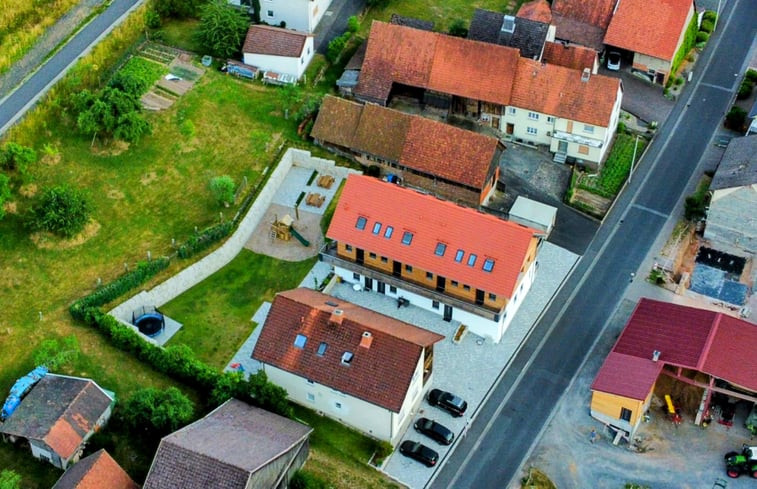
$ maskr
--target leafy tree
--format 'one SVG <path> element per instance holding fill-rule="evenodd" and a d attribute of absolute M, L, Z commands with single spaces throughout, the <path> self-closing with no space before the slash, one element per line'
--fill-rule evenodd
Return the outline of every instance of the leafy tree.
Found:
<path fill-rule="evenodd" d="M 22 173 L 24 173 L 28 165 L 34 163 L 37 159 L 37 154 L 33 149 L 14 142 L 7 142 L 0 151 L 0 167 L 9 170 L 17 170 Z"/>
<path fill-rule="evenodd" d="M 463 38 L 467 37 L 468 33 L 468 29 L 465 25 L 465 21 L 461 19 L 456 19 L 451 25 L 448 31 L 449 35 Z"/>
<path fill-rule="evenodd" d="M 213 195 L 220 205 L 228 206 L 233 203 L 235 190 L 235 185 L 233 179 L 227 175 L 211 178 L 210 184 L 210 188 Z"/>
<path fill-rule="evenodd" d="M 0 221 L 5 215 L 4 203 L 9 200 L 11 196 L 10 179 L 4 174 L 0 173 Z"/>
<path fill-rule="evenodd" d="M 12 470 L 4 469 L 0 473 L 0 489 L 20 489 L 21 476 Z"/>
<path fill-rule="evenodd" d="M 68 237 L 75 235 L 83 229 L 91 212 L 91 205 L 85 196 L 80 190 L 64 185 L 60 185 L 48 189 L 44 192 L 36 205 L 32 208 L 29 224 L 32 229 L 49 231 L 56 234 Z"/>
<path fill-rule="evenodd" d="M 72 335 L 63 339 L 62 344 L 55 339 L 44 340 L 38 349 L 34 353 L 34 359 L 35 365 L 45 365 L 51 370 L 57 370 L 65 365 L 69 365 L 79 357 L 80 349 L 76 337 Z"/>
<path fill-rule="evenodd" d="M 197 34 L 199 42 L 206 47 L 212 55 L 222 58 L 229 58 L 240 51 L 249 25 L 249 20 L 242 11 L 229 5 L 223 0 L 214 0 L 201 7 L 201 23 Z"/>
<path fill-rule="evenodd" d="M 141 106 L 135 91 L 139 89 L 140 81 L 130 77 L 113 78 L 116 85 L 109 86 L 97 95 L 85 90 L 75 96 L 73 104 L 76 111 L 78 111 L 77 126 L 81 133 L 94 136 L 98 134 L 131 142 L 136 142 L 144 135 L 149 133 L 151 129 L 149 124 L 140 114 Z"/>
<path fill-rule="evenodd" d="M 330 41 L 327 47 L 327 51 L 326 56 L 328 60 L 332 63 L 336 62 L 344 49 L 348 39 L 351 33 L 347 32 L 335 38 Z"/>
<path fill-rule="evenodd" d="M 175 387 L 170 387 L 167 389 L 145 388 L 137 391 L 124 405 L 122 416 L 127 425 L 134 429 L 145 429 L 159 437 L 174 431 L 187 424 L 193 419 L 194 411 L 194 406 L 191 400 Z"/>
<path fill-rule="evenodd" d="M 357 32 L 359 30 L 360 24 L 360 23 L 357 17 L 353 15 L 348 18 L 347 29 L 348 32 L 353 33 Z"/>
<path fill-rule="evenodd" d="M 159 0 L 153 3 L 156 14 L 157 13 L 161 18 L 181 18 L 192 17 L 196 15 L 203 4 L 205 4 L 207 0 Z"/>
<path fill-rule="evenodd" d="M 282 99 L 285 111 L 285 118 L 288 119 L 288 115 L 290 110 L 301 101 L 303 97 L 303 93 L 302 88 L 298 85 L 291 85 L 286 85 L 281 88 Z"/>

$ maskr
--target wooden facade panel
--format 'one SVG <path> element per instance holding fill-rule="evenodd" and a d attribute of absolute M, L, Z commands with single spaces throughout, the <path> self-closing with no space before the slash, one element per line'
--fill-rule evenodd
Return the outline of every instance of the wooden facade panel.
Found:
<path fill-rule="evenodd" d="M 621 419 L 621 412 L 623 408 L 630 410 L 632 414 L 629 423 L 634 426 L 642 413 L 645 401 L 627 398 L 625 397 L 598 391 L 592 391 L 591 410 L 601 413 L 613 419 Z"/>

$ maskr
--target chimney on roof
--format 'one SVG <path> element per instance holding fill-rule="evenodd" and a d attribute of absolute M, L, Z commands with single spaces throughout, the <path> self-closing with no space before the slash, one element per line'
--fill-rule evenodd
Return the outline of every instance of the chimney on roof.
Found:
<path fill-rule="evenodd" d="M 655 350 L 653 351 L 652 360 L 653 362 L 657 362 L 658 361 L 661 354 L 661 352 L 657 350 Z"/>
<path fill-rule="evenodd" d="M 341 326 L 344 315 L 344 314 L 343 310 L 339 309 L 334 309 L 331 315 L 328 323 L 334 326 Z"/>
<path fill-rule="evenodd" d="M 515 29 L 515 17 L 509 15 L 505 15 L 503 21 L 503 23 L 501 29 L 502 32 L 511 33 L 513 33 Z"/>
<path fill-rule="evenodd" d="M 366 331 L 362 333 L 362 337 L 360 343 L 360 347 L 364 348 L 369 349 L 372 343 L 373 338 L 371 333 L 368 331 Z"/>
<path fill-rule="evenodd" d="M 591 74 L 591 70 L 588 68 L 584 68 L 582 73 L 581 80 L 583 82 L 588 82 L 590 78 Z"/>

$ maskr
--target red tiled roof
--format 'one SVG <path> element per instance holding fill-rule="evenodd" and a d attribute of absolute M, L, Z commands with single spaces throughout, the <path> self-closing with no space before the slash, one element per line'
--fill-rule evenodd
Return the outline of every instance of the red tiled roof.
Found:
<path fill-rule="evenodd" d="M 649 358 L 641 358 L 612 351 L 606 358 L 593 383 L 591 389 L 639 400 L 645 400 L 662 369 L 663 363 L 654 362 Z M 628 374 L 633 371 L 633 375 Z"/>
<path fill-rule="evenodd" d="M 443 336 L 318 292 L 309 289 L 299 288 L 277 294 L 264 324 L 252 355 L 254 359 L 398 413 L 406 397 L 414 373 L 424 348 L 442 340 Z M 341 323 L 337 326 L 329 322 L 335 308 L 343 311 Z M 298 333 L 308 337 L 302 349 L 293 345 Z M 351 352 L 354 356 L 349 366 L 341 364 L 343 352 Z M 369 347 L 361 346 L 366 331 L 373 337 Z M 325 353 L 319 356 L 317 352 L 322 342 L 327 344 Z"/>
<path fill-rule="evenodd" d="M 139 487 L 120 466 L 105 450 L 101 450 L 83 459 L 68 469 L 53 487 L 53 489 L 138 489 Z"/>
<path fill-rule="evenodd" d="M 511 105 L 537 111 L 547 114 L 608 128 L 621 81 L 617 78 L 592 74 L 588 81 L 582 81 L 582 72 L 561 66 L 546 64 L 520 57 L 512 94 Z"/>
<path fill-rule="evenodd" d="M 247 33 L 242 52 L 244 53 L 258 54 L 291 57 L 300 57 L 304 48 L 305 43 L 309 34 L 287 29 L 263 25 L 251 25 Z"/>
<path fill-rule="evenodd" d="M 507 105 L 511 88 L 511 81 L 519 56 L 517 49 L 469 40 L 382 22 L 374 21 L 371 28 L 365 59 L 355 93 L 360 96 L 384 103 L 388 97 L 393 83 L 397 83 L 424 88 L 478 100 Z"/>
<path fill-rule="evenodd" d="M 532 0 L 532 1 L 522 4 L 516 15 L 517 17 L 550 24 L 552 20 L 552 16 L 550 4 L 545 0 Z"/>
<path fill-rule="evenodd" d="M 550 64 L 562 66 L 581 71 L 585 68 L 593 69 L 598 54 L 592 49 L 576 45 L 567 45 L 562 43 L 546 42 L 544 46 L 542 61 Z"/>
<path fill-rule="evenodd" d="M 659 0 L 652 3 L 645 0 L 621 0 L 608 28 L 603 43 L 643 54 L 671 62 L 675 54 L 678 42 L 687 26 L 686 21 L 689 13 L 693 8 L 693 0 Z"/>
<path fill-rule="evenodd" d="M 44 440 L 57 454 L 66 459 L 73 455 L 83 440 L 83 436 L 75 430 L 66 418 L 63 417 L 58 419 L 44 438 Z"/>
<path fill-rule="evenodd" d="M 625 355 L 609 361 L 609 357 L 598 373 L 592 388 L 606 392 L 620 395 L 629 390 L 638 394 L 644 381 L 648 383 L 647 394 L 655 379 L 650 380 L 650 372 L 627 368 L 624 376 L 618 359 L 630 362 L 626 356 L 651 361 L 654 350 L 660 352 L 658 363 L 672 365 L 703 372 L 757 392 L 757 357 L 754 353 L 757 349 L 757 325 L 716 312 L 642 298 L 612 350 L 611 355 Z"/>
<path fill-rule="evenodd" d="M 475 288 L 507 297 L 512 296 L 535 233 L 532 229 L 414 191 L 367 176 L 351 175 L 347 180 L 327 234 L 328 237 L 433 273 Z M 364 230 L 355 229 L 357 218 L 362 216 L 368 220 Z M 495 261 L 492 272 L 483 271 L 482 266 L 487 258 Z M 413 233 L 411 245 L 401 244 L 405 231 Z M 443 256 L 436 255 L 435 250 L 439 242 L 447 245 Z M 461 263 L 453 261 L 459 248 L 465 253 Z M 383 224 L 378 236 L 371 233 L 375 222 Z M 385 226 L 392 226 L 394 230 L 390 239 L 384 237 Z M 466 265 L 471 254 L 477 257 L 473 267 Z"/>
<path fill-rule="evenodd" d="M 617 0 L 554 0 L 552 4 L 552 9 L 553 13 L 559 14 L 606 30 L 613 15 L 613 10 Z M 626 0 L 622 0 L 621 3 Z"/>
<path fill-rule="evenodd" d="M 501 145 L 497 139 L 419 116 L 411 115 L 373 104 L 363 105 L 333 96 L 326 95 L 311 133 L 314 138 L 324 142 L 367 152 L 386 159 L 399 162 L 403 166 L 479 189 L 486 185 L 492 161 Z"/>

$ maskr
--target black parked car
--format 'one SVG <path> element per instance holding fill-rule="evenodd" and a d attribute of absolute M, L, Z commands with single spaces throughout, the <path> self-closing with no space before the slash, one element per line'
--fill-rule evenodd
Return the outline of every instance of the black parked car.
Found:
<path fill-rule="evenodd" d="M 434 466 L 438 460 L 438 453 L 432 449 L 418 442 L 407 440 L 400 445 L 400 453 L 406 456 L 422 463 L 429 467 Z"/>
<path fill-rule="evenodd" d="M 432 420 L 430 420 L 424 417 L 421 417 L 415 422 L 414 427 L 416 431 L 429 437 L 441 444 L 446 445 L 450 445 L 454 438 L 454 433 L 446 427 Z"/>
<path fill-rule="evenodd" d="M 433 406 L 437 406 L 447 411 L 454 416 L 460 417 L 464 414 L 467 408 L 467 402 L 451 393 L 437 389 L 432 389 L 429 393 L 427 398 L 429 403 Z"/>

